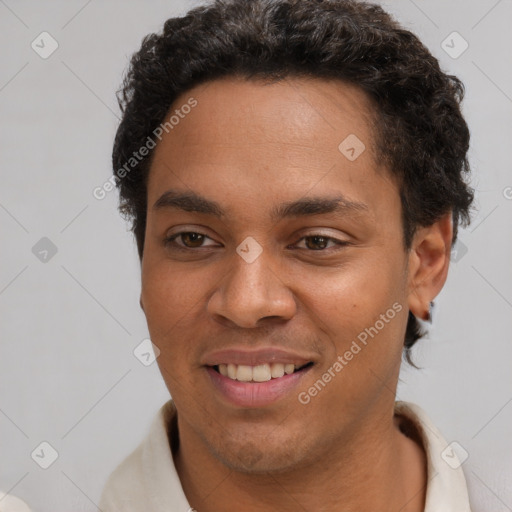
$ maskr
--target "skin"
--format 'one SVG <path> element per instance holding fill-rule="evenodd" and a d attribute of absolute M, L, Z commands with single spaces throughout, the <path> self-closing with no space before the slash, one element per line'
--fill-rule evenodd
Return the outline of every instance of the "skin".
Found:
<path fill-rule="evenodd" d="M 422 447 L 402 434 L 393 411 L 408 311 L 424 319 L 430 302 L 440 292 L 447 275 L 452 228 L 449 213 L 433 225 L 418 230 L 409 251 L 404 248 L 399 188 L 389 173 L 376 162 L 370 120 L 373 106 L 361 90 L 339 82 L 315 79 L 288 79 L 273 84 L 229 78 L 200 85 L 177 99 L 171 111 L 194 97 L 199 103 L 156 147 L 148 181 L 148 214 L 142 268 L 141 303 L 147 318 L 151 339 L 161 352 L 157 363 L 178 410 L 179 448 L 173 455 L 182 485 L 191 506 L 200 512 L 232 510 L 233 503 L 243 511 L 419 511 L 424 509 L 427 464 Z M 311 358 L 314 365 L 301 381 L 298 392 L 309 389 L 361 333 L 397 302 L 403 309 L 307 404 L 299 403 L 296 391 L 270 405 L 254 409 L 227 404 L 212 385 L 201 360 L 208 351 L 242 345 L 253 348 L 269 345 L 292 349 Z M 366 208 L 335 214 L 304 215 L 278 220 L 270 218 L 271 207 L 305 197 L 330 197 L 340 194 Z M 171 189 L 199 194 L 225 208 L 226 217 L 153 206 L 163 193 Z M 350 134 L 356 134 L 367 148 L 355 161 L 348 160 L 337 147 Z M 235 250 L 250 235 L 264 249 L 256 260 L 248 264 Z M 205 234 L 197 239 L 183 235 L 167 246 L 164 239 L 180 231 Z M 318 234 L 348 243 L 344 246 L 313 238 Z"/>

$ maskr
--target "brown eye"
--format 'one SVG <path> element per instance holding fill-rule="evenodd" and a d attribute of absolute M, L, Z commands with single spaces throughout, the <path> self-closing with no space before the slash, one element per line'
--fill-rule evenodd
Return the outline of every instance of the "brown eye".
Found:
<path fill-rule="evenodd" d="M 209 247 L 203 245 L 204 241 L 210 238 L 202 233 L 194 232 L 181 232 L 170 236 L 164 239 L 164 244 L 167 246 L 185 250 L 198 248 L 205 247 Z M 176 243 L 178 238 L 182 243 Z"/>
<path fill-rule="evenodd" d="M 334 251 L 340 250 L 349 244 L 349 242 L 320 234 L 314 234 L 312 235 L 304 236 L 299 240 L 298 244 L 303 244 L 303 247 L 298 248 L 312 251 L 330 253 Z"/>
<path fill-rule="evenodd" d="M 184 243 L 187 247 L 199 247 L 201 246 L 203 241 L 204 241 L 205 236 L 199 233 L 191 232 L 186 232 L 188 233 L 183 233 L 179 235 Z"/>
<path fill-rule="evenodd" d="M 309 249 L 316 250 L 320 250 L 325 249 L 330 239 L 326 237 L 314 235 L 315 236 L 309 236 L 304 238 L 306 241 L 306 245 Z"/>

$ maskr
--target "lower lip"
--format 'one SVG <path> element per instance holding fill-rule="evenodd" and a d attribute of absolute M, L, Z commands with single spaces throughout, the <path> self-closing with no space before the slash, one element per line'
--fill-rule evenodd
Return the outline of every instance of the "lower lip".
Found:
<path fill-rule="evenodd" d="M 310 370 L 312 366 L 308 367 L 288 375 L 264 382 L 242 382 L 223 376 L 211 367 L 205 367 L 213 383 L 216 388 L 228 402 L 237 406 L 253 408 L 269 405 L 283 398 L 291 393 L 293 388 L 297 387 L 299 383 L 306 373 Z"/>

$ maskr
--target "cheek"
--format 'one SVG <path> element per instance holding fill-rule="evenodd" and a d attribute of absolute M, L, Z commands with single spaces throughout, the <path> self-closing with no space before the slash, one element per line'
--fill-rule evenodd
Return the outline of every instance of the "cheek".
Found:
<path fill-rule="evenodd" d="M 193 337 L 194 328 L 191 319 L 196 310 L 200 305 L 202 289 L 198 286 L 191 285 L 194 281 L 189 275 L 178 271 L 170 265 L 168 261 L 151 256 L 148 250 L 148 258 L 143 261 L 142 270 L 142 287 L 141 296 L 151 340 L 161 350 L 158 360 L 163 376 L 174 375 L 184 368 L 183 362 L 191 357 L 190 350 L 194 344 L 187 342 L 188 336 Z"/>
<path fill-rule="evenodd" d="M 312 386 L 303 390 L 302 398 L 311 399 L 310 421 L 314 423 L 316 415 L 321 415 L 322 411 L 329 410 L 333 424 L 343 424 L 347 418 L 361 417 L 365 412 L 368 404 L 393 390 L 397 372 L 401 357 L 407 311 L 400 297 L 399 289 L 387 278 L 377 282 L 380 273 L 367 272 L 369 274 L 355 275 L 338 282 L 331 280 L 323 301 L 318 300 L 314 309 L 318 318 L 314 321 L 317 327 L 328 325 L 325 357 Z"/>
<path fill-rule="evenodd" d="M 199 265 L 195 271 L 190 265 L 185 266 L 174 263 L 165 257 L 165 254 L 148 246 L 147 256 L 143 259 L 142 270 L 142 298 L 148 323 L 163 324 L 169 325 L 175 323 L 197 307 L 202 297 L 206 295 L 207 285 L 205 278 L 205 272 L 200 270 Z"/>
<path fill-rule="evenodd" d="M 405 286 L 402 263 L 398 258 L 383 259 L 383 255 L 369 250 L 364 258 L 354 259 L 351 264 L 337 273 L 311 284 L 309 307 L 313 322 L 326 333 L 328 345 L 324 371 L 333 365 L 339 356 L 343 357 L 342 366 L 343 379 L 337 379 L 338 384 L 352 388 L 355 393 L 362 380 L 366 382 L 371 370 L 386 378 L 395 370 L 396 362 L 400 360 L 407 317 Z"/>
<path fill-rule="evenodd" d="M 310 303 L 325 319 L 330 318 L 330 322 L 348 326 L 373 324 L 380 314 L 385 312 L 395 301 L 403 302 L 405 284 L 401 264 L 392 260 L 385 260 L 375 251 L 368 251 L 363 255 L 355 255 L 347 265 L 328 274 L 321 275 L 318 279 L 311 279 L 304 295 L 310 298 Z"/>

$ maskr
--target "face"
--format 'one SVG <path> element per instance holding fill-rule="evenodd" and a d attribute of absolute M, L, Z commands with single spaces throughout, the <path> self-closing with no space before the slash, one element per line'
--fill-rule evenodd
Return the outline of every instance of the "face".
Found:
<path fill-rule="evenodd" d="M 393 406 L 408 310 L 407 301 L 411 285 L 408 273 L 408 253 L 404 249 L 398 186 L 376 160 L 370 123 L 372 106 L 362 91 L 336 81 L 289 79 L 273 84 L 229 78 L 210 82 L 187 92 L 173 104 L 172 112 L 187 104 L 196 104 L 158 143 L 149 175 L 147 225 L 142 266 L 142 303 L 153 343 L 160 349 L 159 367 L 177 408 L 180 433 L 229 468 L 249 472 L 287 470 L 328 455 L 335 439 L 351 439 L 357 432 L 376 433 Z"/>

